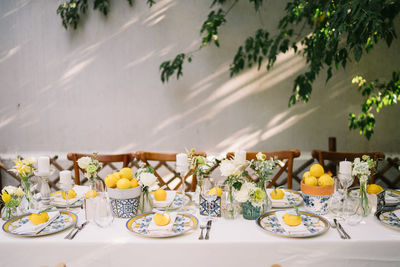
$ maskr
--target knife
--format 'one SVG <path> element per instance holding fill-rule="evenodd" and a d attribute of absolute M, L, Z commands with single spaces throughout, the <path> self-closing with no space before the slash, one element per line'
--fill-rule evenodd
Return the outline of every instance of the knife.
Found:
<path fill-rule="evenodd" d="M 35 235 L 37 235 L 41 232 L 48 226 L 53 223 L 53 222 L 61 216 L 61 212 L 59 215 L 54 217 L 54 218 L 49 221 L 44 225 L 36 231 Z"/>
<path fill-rule="evenodd" d="M 351 239 L 351 238 L 347 233 L 346 231 L 345 233 L 345 231 L 340 223 L 338 223 L 338 226 L 344 235 L 349 239 Z"/>
<path fill-rule="evenodd" d="M 206 230 L 207 228 L 205 239 L 208 240 L 209 238 L 209 233 L 211 228 L 212 222 L 212 220 L 209 220 L 207 223 L 207 225 Z"/>

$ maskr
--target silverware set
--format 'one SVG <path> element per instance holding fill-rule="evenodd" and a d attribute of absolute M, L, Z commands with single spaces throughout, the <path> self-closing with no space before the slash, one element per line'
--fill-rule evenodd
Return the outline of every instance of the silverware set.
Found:
<path fill-rule="evenodd" d="M 90 222 L 86 221 L 80 225 L 76 224 L 72 230 L 70 231 L 68 235 L 63 238 L 65 239 L 72 240 L 76 235 L 76 234 L 84 228 L 84 227 Z"/>
<path fill-rule="evenodd" d="M 347 233 L 339 222 L 338 223 L 336 218 L 332 221 L 334 221 L 334 224 L 330 226 L 332 226 L 332 228 L 337 229 L 337 230 L 339 234 L 342 239 L 351 239 L 351 238 Z"/>
<path fill-rule="evenodd" d="M 201 225 L 200 228 L 201 230 L 200 235 L 198 239 L 201 240 L 206 239 L 204 240 L 209 240 L 209 235 L 212 224 L 212 220 L 209 220 L 207 223 L 207 225 Z M 204 228 L 205 230 L 206 228 L 206 233 L 204 238 L 203 236 Z"/>

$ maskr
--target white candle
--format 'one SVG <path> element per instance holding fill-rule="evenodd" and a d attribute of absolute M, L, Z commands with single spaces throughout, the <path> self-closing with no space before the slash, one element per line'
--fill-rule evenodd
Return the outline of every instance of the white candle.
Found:
<path fill-rule="evenodd" d="M 240 151 L 236 151 L 235 154 L 235 160 L 239 161 L 237 162 L 242 162 L 246 161 L 246 151 L 242 150 L 238 150 Z"/>
<path fill-rule="evenodd" d="M 46 174 L 50 173 L 50 161 L 49 157 L 42 156 L 44 157 L 38 157 L 38 173 L 41 174 Z"/>
<path fill-rule="evenodd" d="M 177 172 L 182 173 L 182 172 L 186 172 L 189 166 L 187 154 L 183 153 L 178 153 L 176 156 L 176 168 Z"/>
<path fill-rule="evenodd" d="M 62 171 L 61 170 L 59 174 L 60 176 L 60 184 L 67 185 L 73 184 L 71 172 L 72 171 L 66 170 Z"/>
<path fill-rule="evenodd" d="M 349 161 L 340 161 L 339 164 L 339 173 L 344 174 L 351 174 L 352 170 L 352 163 Z"/>

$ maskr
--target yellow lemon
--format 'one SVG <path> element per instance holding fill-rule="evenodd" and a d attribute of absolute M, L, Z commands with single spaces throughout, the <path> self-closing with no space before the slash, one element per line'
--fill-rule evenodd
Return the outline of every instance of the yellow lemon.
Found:
<path fill-rule="evenodd" d="M 118 180 L 119 180 L 117 176 L 118 175 L 110 174 L 106 176 L 104 181 L 107 187 L 111 188 L 115 188 Z"/>
<path fill-rule="evenodd" d="M 131 181 L 130 181 L 131 183 L 131 187 L 134 188 L 138 186 L 138 180 L 137 179 L 133 177 Z"/>
<path fill-rule="evenodd" d="M 11 195 L 5 192 L 2 194 L 2 200 L 5 202 L 3 203 L 8 203 L 11 199 Z"/>
<path fill-rule="evenodd" d="M 67 194 L 69 199 L 71 199 L 75 197 L 76 197 L 77 194 L 76 193 L 73 189 L 71 189 L 67 192 L 69 193 Z M 65 191 L 61 191 L 62 197 L 64 199 L 66 199 L 66 193 Z"/>
<path fill-rule="evenodd" d="M 159 226 L 164 226 L 169 224 L 170 222 L 170 215 L 167 213 L 156 213 L 153 218 L 154 222 Z"/>
<path fill-rule="evenodd" d="M 95 190 L 92 190 L 88 191 L 85 195 L 86 199 L 93 198 L 97 197 L 98 195 L 98 194 Z"/>
<path fill-rule="evenodd" d="M 28 218 L 34 225 L 38 225 L 47 222 L 49 220 L 49 216 L 48 216 L 47 212 L 43 212 L 40 214 L 36 214 L 34 213 L 28 216 Z"/>
<path fill-rule="evenodd" d="M 118 181 L 118 180 L 122 178 L 120 172 L 115 172 L 111 175 L 114 175 L 116 180 Z"/>
<path fill-rule="evenodd" d="M 367 186 L 367 193 L 372 194 L 377 194 L 381 192 L 382 190 L 383 192 L 383 188 L 380 186 L 376 184 L 370 184 L 368 185 Z"/>
<path fill-rule="evenodd" d="M 161 189 L 157 189 L 154 193 L 154 199 L 158 201 L 162 201 L 166 200 L 167 194 L 165 190 Z"/>
<path fill-rule="evenodd" d="M 287 213 L 285 213 L 282 218 L 283 218 L 284 222 L 289 226 L 296 226 L 300 224 L 301 222 L 301 216 L 296 215 Z"/>
<path fill-rule="evenodd" d="M 117 184 L 117 188 L 120 189 L 127 189 L 131 188 L 131 183 L 129 179 L 125 178 L 120 178 L 122 179 L 118 180 Z"/>
<path fill-rule="evenodd" d="M 119 171 L 121 178 L 125 178 L 130 180 L 131 179 L 133 178 L 133 173 L 132 169 L 128 168 L 124 168 Z"/>
<path fill-rule="evenodd" d="M 318 180 L 318 186 L 332 186 L 334 184 L 334 180 L 331 176 L 327 174 L 323 174 Z"/>
<path fill-rule="evenodd" d="M 308 171 L 303 174 L 303 179 L 304 179 L 309 176 L 311 176 L 310 172 Z"/>
<path fill-rule="evenodd" d="M 318 185 L 318 181 L 316 177 L 310 175 L 310 176 L 304 178 L 304 184 L 313 186 L 317 186 Z"/>
<path fill-rule="evenodd" d="M 210 195 L 214 195 L 221 196 L 222 194 L 222 189 L 218 187 L 218 188 L 215 187 L 213 188 L 208 191 L 209 196 Z"/>
<path fill-rule="evenodd" d="M 325 173 L 324 170 L 323 166 L 319 164 L 315 164 L 311 166 L 310 171 L 310 175 L 315 177 L 318 178 L 324 174 Z"/>
<path fill-rule="evenodd" d="M 278 188 L 275 188 L 277 189 L 272 190 L 270 194 L 270 195 L 272 199 L 277 199 L 275 200 L 283 199 L 284 195 L 284 194 L 283 190 L 282 190 Z"/>

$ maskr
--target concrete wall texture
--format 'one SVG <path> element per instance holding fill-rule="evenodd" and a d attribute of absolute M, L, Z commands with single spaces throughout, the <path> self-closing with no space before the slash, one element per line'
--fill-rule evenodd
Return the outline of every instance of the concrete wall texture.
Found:
<path fill-rule="evenodd" d="M 395 40 L 389 50 L 383 42 L 359 62 L 350 62 L 345 70 L 341 69 L 334 72 L 334 76 L 326 85 L 324 73 L 314 84 L 311 100 L 306 104 L 300 103 L 288 109 L 288 101 L 295 77 L 306 70 L 304 57 L 291 53 L 280 55 L 272 71 L 249 69 L 230 80 L 228 68 L 239 45 L 258 28 L 262 27 L 274 33 L 285 6 L 285 1 L 267 1 L 258 15 L 247 1 L 240 1 L 227 16 L 227 22 L 220 30 L 220 48 L 211 45 L 194 54 L 193 63 L 184 65 L 184 75 L 178 81 L 174 78 L 164 85 L 160 80 L 159 64 L 179 53 L 195 50 L 200 46 L 201 37 L 199 33 L 202 22 L 207 18 L 211 1 L 187 0 L 160 0 L 150 9 L 144 1 L 135 1 L 132 8 L 124 1 L 111 1 L 111 12 L 107 18 L 91 8 L 77 30 L 65 30 L 56 11 L 59 1 L 37 0 L 3 0 L 0 8 L 0 155 L 49 153 L 88 152 L 114 153 L 140 150 L 163 151 L 180 151 L 193 147 L 202 151 L 231 151 L 239 148 L 251 151 L 262 151 L 297 148 L 307 155 L 312 149 L 327 149 L 329 135 L 337 137 L 338 151 L 381 151 L 391 154 L 399 153 L 400 106 L 384 109 L 377 117 L 376 132 L 370 141 L 347 128 L 347 115 L 351 112 L 359 112 L 362 96 L 351 83 L 352 76 L 360 74 L 369 79 L 388 79 L 394 69 L 399 68 L 400 40 Z"/>

